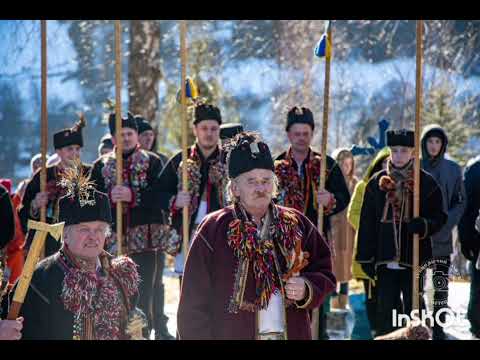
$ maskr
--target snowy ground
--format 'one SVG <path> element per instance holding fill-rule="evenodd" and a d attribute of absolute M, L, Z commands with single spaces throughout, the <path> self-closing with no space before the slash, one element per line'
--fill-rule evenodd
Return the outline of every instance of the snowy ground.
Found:
<path fill-rule="evenodd" d="M 468 282 L 451 282 L 449 288 L 449 305 L 452 310 L 459 314 L 458 319 L 454 324 L 446 329 L 447 334 L 451 340 L 471 340 L 471 334 L 469 330 L 469 323 L 466 319 L 466 315 L 469 297 L 470 283 Z M 165 293 L 165 314 L 169 317 L 168 328 L 172 335 L 176 335 L 177 323 L 176 315 L 177 311 L 179 298 L 179 284 L 178 275 L 174 273 L 171 269 L 166 268 L 164 273 Z"/>
<path fill-rule="evenodd" d="M 175 336 L 177 327 L 177 311 L 179 299 L 180 289 L 179 280 L 178 275 L 171 270 L 166 268 L 164 272 L 165 296 L 165 313 L 169 320 L 167 325 L 170 333 Z"/>
<path fill-rule="evenodd" d="M 470 282 L 454 282 L 450 284 L 449 291 L 449 305 L 452 310 L 460 314 L 458 321 L 454 323 L 451 327 L 446 328 L 445 332 L 452 337 L 450 339 L 459 340 L 470 340 L 472 335 L 469 330 L 470 325 L 466 317 L 470 291 Z"/>

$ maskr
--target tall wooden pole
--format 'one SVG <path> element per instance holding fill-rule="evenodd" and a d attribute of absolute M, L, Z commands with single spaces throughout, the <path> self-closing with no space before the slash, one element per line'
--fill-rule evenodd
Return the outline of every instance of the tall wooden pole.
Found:
<path fill-rule="evenodd" d="M 180 38 L 181 72 L 181 109 L 182 131 L 182 191 L 187 192 L 188 188 L 187 169 L 186 165 L 188 156 L 188 125 L 186 107 L 186 78 L 187 56 L 186 36 L 187 28 L 186 20 L 180 20 Z M 183 207 L 183 242 L 184 264 L 186 262 L 189 246 L 189 207 Z"/>
<path fill-rule="evenodd" d="M 115 128 L 116 148 L 116 185 L 123 185 L 123 156 L 122 158 L 123 147 L 121 133 L 122 128 L 121 113 L 121 99 L 122 77 L 121 46 L 121 20 L 115 20 L 115 98 L 116 96 L 115 105 L 116 124 Z M 122 245 L 123 231 L 122 202 L 116 202 L 116 225 L 117 253 L 119 257 L 123 252 Z"/>
<path fill-rule="evenodd" d="M 322 128 L 321 160 L 321 164 L 319 186 L 319 190 L 324 190 L 326 179 L 326 166 L 328 134 L 329 106 L 330 75 L 331 60 L 329 51 L 326 51 L 328 47 L 326 43 L 325 69 L 324 88 L 323 121 Z M 319 309 L 317 308 L 313 310 L 312 317 L 312 336 L 313 340 L 318 340 L 319 336 Z M 324 211 L 323 206 L 319 204 L 318 207 L 318 221 L 317 226 L 320 233 L 326 236 L 323 232 L 324 218 Z M 330 24 L 327 30 L 327 39 L 331 46 L 333 46 L 332 39 L 332 28 Z"/>
<path fill-rule="evenodd" d="M 46 20 L 41 20 L 41 161 L 40 184 L 40 192 L 46 192 L 47 174 L 46 165 L 47 161 L 48 139 L 48 121 L 47 98 L 47 25 Z M 46 224 L 46 206 L 42 206 L 40 209 L 40 221 Z M 45 246 L 42 246 L 40 254 L 40 259 L 45 258 Z"/>
<path fill-rule="evenodd" d="M 413 215 L 414 217 L 418 217 L 420 213 L 420 140 L 421 118 L 423 91 L 423 73 L 422 69 L 423 47 L 423 20 L 417 20 L 416 25 L 416 99 L 415 122 L 415 138 L 414 161 L 414 192 Z M 415 233 L 413 241 L 413 255 L 412 274 L 413 278 L 412 285 L 412 310 L 419 310 L 419 235 Z"/>
<path fill-rule="evenodd" d="M 324 191 L 326 179 L 326 165 L 328 136 L 329 114 L 329 101 L 330 79 L 331 58 L 327 55 L 325 58 L 325 68 L 324 91 L 323 118 L 322 131 L 321 162 L 319 189 Z M 323 206 L 320 205 L 318 208 L 318 230 L 323 234 L 324 215 L 324 211 Z M 327 36 L 331 46 L 333 46 L 332 41 L 332 33 L 331 26 L 329 26 Z"/>

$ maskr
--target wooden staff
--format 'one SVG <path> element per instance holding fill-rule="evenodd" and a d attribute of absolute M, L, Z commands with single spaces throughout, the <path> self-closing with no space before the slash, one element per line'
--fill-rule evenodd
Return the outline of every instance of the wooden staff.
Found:
<path fill-rule="evenodd" d="M 122 143 L 121 132 L 122 128 L 121 111 L 121 91 L 122 79 L 121 66 L 122 68 L 121 59 L 121 20 L 115 20 L 115 94 L 116 98 L 115 105 L 115 112 L 116 116 L 115 123 L 116 153 L 116 184 L 119 186 L 123 185 L 123 170 Z M 117 250 L 118 256 L 122 255 L 123 219 L 122 206 L 122 202 L 118 201 L 116 204 L 116 228 Z"/>
<path fill-rule="evenodd" d="M 329 107 L 330 74 L 331 60 L 327 52 L 325 59 L 325 68 L 324 91 L 323 119 L 322 130 L 321 165 L 320 174 L 319 189 L 324 191 L 326 179 L 326 167 L 327 165 L 326 160 L 328 136 Z M 323 206 L 319 204 L 318 211 L 318 228 L 323 235 L 324 211 Z M 332 46 L 332 35 L 331 26 L 329 26 L 327 34 L 328 42 L 330 42 L 330 46 Z"/>
<path fill-rule="evenodd" d="M 47 171 L 46 167 L 47 159 L 48 133 L 48 124 L 47 101 L 47 27 L 46 20 L 40 20 L 41 28 L 41 160 L 40 183 L 40 192 L 46 192 L 47 176 Z M 40 221 L 46 224 L 46 206 L 42 206 L 40 209 Z M 45 248 L 43 247 L 40 253 L 40 259 L 45 258 Z"/>
<path fill-rule="evenodd" d="M 321 162 L 319 186 L 319 190 L 324 190 L 326 179 L 326 168 L 328 133 L 329 107 L 330 74 L 330 68 L 331 62 L 330 51 L 328 51 L 328 42 L 332 47 L 332 34 L 331 25 L 329 25 L 327 31 L 327 37 L 325 60 L 324 98 L 322 133 L 321 156 Z M 312 315 L 312 336 L 313 340 L 318 340 L 319 336 L 319 308 L 314 308 Z M 323 233 L 324 215 L 324 211 L 323 207 L 320 203 L 318 206 L 318 231 L 325 236 Z"/>
<path fill-rule="evenodd" d="M 188 126 L 186 108 L 186 74 L 187 58 L 186 37 L 187 27 L 186 20 L 180 20 L 180 44 L 181 66 L 181 110 L 182 132 L 182 191 L 187 192 L 188 190 L 187 167 L 186 167 L 188 155 Z M 183 208 L 183 242 L 184 264 L 186 263 L 187 255 L 189 247 L 189 207 L 187 206 Z"/>
<path fill-rule="evenodd" d="M 420 128 L 421 122 L 423 75 L 422 68 L 423 46 L 423 20 L 417 20 L 416 25 L 416 100 L 415 123 L 415 137 L 414 160 L 414 192 L 413 215 L 414 217 L 418 217 L 420 213 Z M 419 310 L 419 235 L 414 233 L 413 244 L 413 262 L 412 264 L 413 270 L 412 274 L 413 278 L 412 285 L 412 310 Z"/>

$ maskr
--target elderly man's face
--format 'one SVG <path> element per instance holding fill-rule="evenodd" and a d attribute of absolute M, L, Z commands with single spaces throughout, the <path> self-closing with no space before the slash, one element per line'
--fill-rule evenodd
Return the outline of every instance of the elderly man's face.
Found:
<path fill-rule="evenodd" d="M 100 221 L 91 221 L 69 226 L 65 230 L 65 234 L 64 239 L 70 251 L 75 255 L 84 258 L 90 259 L 98 257 L 103 250 L 105 241 L 109 226 L 106 222 Z"/>
<path fill-rule="evenodd" d="M 242 204 L 248 209 L 267 209 L 272 199 L 274 184 L 274 174 L 271 170 L 261 169 L 255 169 L 243 174 L 242 174 L 234 180 L 232 189 L 235 196 L 239 198 Z"/>

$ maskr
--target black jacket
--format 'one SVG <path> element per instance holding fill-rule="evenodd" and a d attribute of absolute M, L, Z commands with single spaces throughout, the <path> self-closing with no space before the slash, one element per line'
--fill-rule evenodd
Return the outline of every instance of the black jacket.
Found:
<path fill-rule="evenodd" d="M 158 187 L 161 189 L 159 201 L 162 208 L 167 211 L 171 211 L 171 204 L 178 192 L 179 180 L 178 173 L 180 164 L 182 160 L 182 152 L 179 152 L 171 158 L 165 166 L 160 176 L 158 183 Z M 210 166 L 210 160 L 214 159 L 218 156 L 220 151 L 218 147 L 206 160 L 197 145 L 197 150 L 202 164 L 200 169 L 201 175 L 200 188 L 199 192 L 201 197 L 207 184 L 208 177 Z M 207 212 L 212 212 L 222 208 L 224 204 L 220 204 L 219 193 L 224 191 L 224 189 L 218 189 L 214 184 L 211 189 L 210 206 Z M 172 213 L 172 225 L 182 237 L 182 211 L 181 209 Z M 189 224 L 190 234 L 195 226 L 194 222 L 198 212 L 198 208 L 191 216 Z"/>
<path fill-rule="evenodd" d="M 31 283 L 19 315 L 25 318 L 22 333 L 22 339 L 27 340 L 72 340 L 73 336 L 74 314 L 65 308 L 61 298 L 64 279 L 66 275 L 65 269 L 61 266 L 59 261 L 60 253 L 57 253 L 45 259 L 39 263 L 33 275 Z M 129 313 L 136 305 L 138 298 L 137 296 L 129 297 L 128 303 L 125 303 L 125 293 L 123 293 L 120 285 L 118 285 L 119 292 L 115 295 L 121 297 L 125 307 L 125 314 Z M 13 299 L 14 290 L 10 294 L 10 301 Z M 107 273 L 102 270 L 103 274 Z"/>
<path fill-rule="evenodd" d="M 165 230 L 163 225 L 168 223 L 168 214 L 159 207 L 158 196 L 159 188 L 155 186 L 162 169 L 162 163 L 159 157 L 155 154 L 137 147 L 135 150 L 123 156 L 124 185 L 132 191 L 132 199 L 130 203 L 123 203 L 123 217 L 122 224 L 124 233 L 122 246 L 127 248 L 129 254 L 155 250 L 162 246 Z M 114 151 L 102 156 L 94 162 L 91 179 L 95 182 L 97 189 L 109 195 L 116 184 L 116 156 Z M 111 201 L 112 219 L 112 230 L 116 233 L 116 205 Z M 115 250 L 111 247 L 116 243 L 116 237 L 107 239 L 106 246 L 110 252 Z"/>
<path fill-rule="evenodd" d="M 327 175 L 325 183 L 325 189 L 329 192 L 333 194 L 336 200 L 336 205 L 332 212 L 327 216 L 325 216 L 323 233 L 327 234 L 330 227 L 330 223 L 329 218 L 334 215 L 344 210 L 348 205 L 350 201 L 350 193 L 347 186 L 342 172 L 336 161 L 331 157 L 327 155 L 326 163 L 327 163 Z M 310 197 L 307 205 L 307 209 L 305 214 L 310 221 L 316 226 L 318 222 L 318 213 L 313 204 L 313 197 Z M 282 160 L 286 159 L 287 153 L 286 151 L 276 157 L 275 160 Z M 303 162 L 302 166 L 304 170 L 308 160 L 310 157 L 310 152 L 305 161 Z M 304 187 L 306 193 L 306 183 L 307 180 L 305 176 L 304 181 Z M 293 162 L 293 167 L 298 170 L 296 162 Z M 320 153 L 314 151 L 314 154 L 320 156 Z M 307 185 L 311 188 L 311 183 Z M 317 183 L 320 179 L 316 179 Z"/>
<path fill-rule="evenodd" d="M 395 260 L 401 265 L 411 267 L 413 254 L 413 235 L 407 234 L 407 223 L 402 221 L 402 231 L 398 258 L 397 255 L 392 218 L 392 209 L 390 205 L 386 210 L 386 200 L 387 193 L 380 188 L 379 183 L 382 176 L 387 175 L 387 171 L 383 170 L 377 173 L 371 178 L 366 187 L 361 211 L 356 260 L 361 264 L 381 265 Z M 420 267 L 432 258 L 432 245 L 431 236 L 438 231 L 446 222 L 447 216 L 443 209 L 443 202 L 441 190 L 432 176 L 421 169 L 420 176 L 420 216 L 426 219 L 428 224 L 428 232 L 425 238 L 420 240 Z"/>
<path fill-rule="evenodd" d="M 155 200 L 157 197 L 156 190 L 153 185 L 157 180 L 162 169 L 162 163 L 159 157 L 152 152 L 144 150 L 137 149 L 123 158 L 123 162 L 124 174 L 128 166 L 129 161 L 134 155 L 139 154 L 148 162 L 148 167 L 146 170 L 146 180 L 140 185 L 138 193 L 132 185 L 135 176 L 139 172 L 131 173 L 128 180 L 123 183 L 132 190 L 133 194 L 132 204 L 123 204 L 129 208 L 128 227 L 154 223 L 164 223 L 164 216 Z M 107 178 L 109 175 L 104 170 L 107 163 L 115 153 L 111 152 L 103 155 L 94 162 L 93 166 L 91 179 L 95 182 L 97 190 L 110 195 L 112 189 L 116 184 L 116 179 L 111 184 Z M 116 227 L 116 205 L 112 203 L 112 212 L 113 226 Z M 112 164 L 116 163 L 113 157 Z"/>

